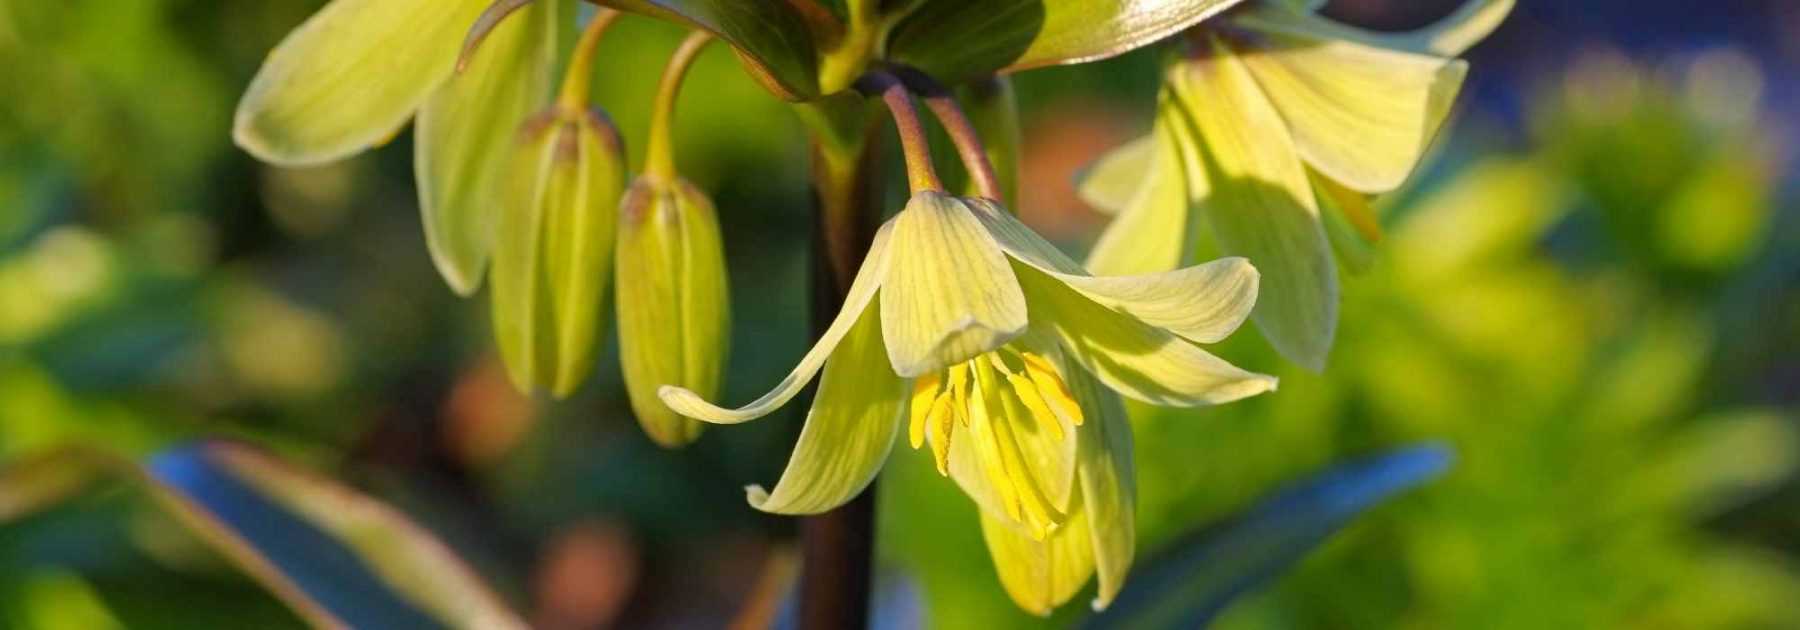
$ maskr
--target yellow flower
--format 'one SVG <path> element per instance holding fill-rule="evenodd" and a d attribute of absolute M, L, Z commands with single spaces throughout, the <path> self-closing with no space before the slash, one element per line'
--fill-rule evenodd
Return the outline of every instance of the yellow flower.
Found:
<path fill-rule="evenodd" d="M 775 489 L 748 488 L 750 504 L 773 513 L 804 514 L 830 510 L 860 493 L 877 474 L 902 428 L 916 449 L 928 444 L 938 467 L 981 507 L 983 531 L 1006 589 L 1022 607 L 1041 615 L 1066 600 L 1096 571 L 1101 578 L 1100 606 L 1115 594 L 1131 561 L 1133 501 L 1129 427 L 1113 391 L 1154 404 L 1188 406 L 1223 403 L 1271 390 L 1276 379 L 1239 369 L 1197 347 L 1226 337 L 1245 319 L 1256 299 L 1258 272 L 1242 259 L 1227 259 L 1170 272 L 1133 277 L 1092 277 L 993 202 L 925 191 L 880 229 L 836 319 L 795 368 L 772 392 L 739 409 L 723 409 L 682 388 L 666 387 L 659 392 L 666 405 L 684 415 L 714 423 L 739 423 L 766 415 L 790 400 L 821 370 L 820 386 L 794 453 Z"/>
<path fill-rule="evenodd" d="M 1201 256 L 1203 226 L 1221 253 L 1248 257 L 1266 277 L 1253 318 L 1270 343 L 1285 356 L 1314 370 L 1323 370 L 1335 330 L 1338 288 L 1333 248 L 1354 267 L 1366 264 L 1366 248 L 1380 233 L 1365 196 L 1390 191 L 1404 183 L 1443 122 L 1466 74 L 1466 63 L 1453 58 L 1495 28 L 1511 9 L 1512 0 L 1474 0 L 1435 25 L 1410 33 L 1375 33 L 1336 23 L 1315 13 L 1318 3 L 1305 0 L 1268 0 L 1204 23 L 1186 34 L 1188 49 L 1168 66 L 1154 132 L 1102 158 L 1082 184 L 1082 194 L 1092 205 L 1119 215 L 1097 243 L 1087 267 L 1099 274 L 1145 273 L 1175 268 Z"/>
<path fill-rule="evenodd" d="M 555 43 L 572 16 L 565 0 L 539 0 L 495 27 L 466 71 L 455 74 L 456 60 L 466 34 L 492 0 L 332 0 L 282 41 L 268 57 L 237 106 L 233 134 L 236 143 L 263 161 L 281 165 L 317 164 L 341 159 L 387 142 L 415 117 L 415 170 L 428 246 L 435 264 L 454 291 L 467 296 L 478 288 L 495 232 L 494 208 L 503 194 L 506 164 L 517 125 L 547 102 L 551 76 L 559 52 Z"/>

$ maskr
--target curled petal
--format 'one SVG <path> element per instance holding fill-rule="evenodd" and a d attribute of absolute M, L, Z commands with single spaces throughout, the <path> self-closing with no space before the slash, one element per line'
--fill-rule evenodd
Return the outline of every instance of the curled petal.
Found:
<path fill-rule="evenodd" d="M 1074 359 L 1114 391 L 1157 405 L 1190 406 L 1225 403 L 1274 389 L 1277 380 L 1272 377 L 1248 372 L 1228 363 L 1169 332 L 1096 303 L 1059 280 L 1022 264 L 1015 267 L 1027 292 L 1033 312 L 1045 314 L 1044 320 Z"/>
<path fill-rule="evenodd" d="M 724 424 L 740 423 L 767 415 L 793 398 L 820 369 L 845 337 L 864 315 L 865 310 L 875 298 L 889 263 L 889 244 L 892 226 L 891 222 L 878 231 L 845 299 L 844 306 L 830 325 L 789 374 L 769 392 L 747 405 L 734 409 L 726 409 L 708 402 L 690 390 L 674 386 L 660 387 L 658 394 L 663 402 L 677 413 L 708 422 Z"/>
<path fill-rule="evenodd" d="M 1086 583 L 1096 570 L 1087 517 L 1078 511 L 1071 516 L 1070 520 L 1044 540 L 1036 540 L 985 513 L 981 514 L 981 530 L 1002 586 L 1015 603 L 1029 613 L 1046 617 L 1058 606 L 1072 598 Z"/>
<path fill-rule="evenodd" d="M 782 514 L 813 514 L 833 509 L 859 494 L 875 478 L 895 442 L 906 407 L 907 382 L 887 370 L 877 306 L 871 304 L 825 365 L 817 395 L 790 460 L 773 491 L 764 491 L 759 485 L 747 488 L 748 502 L 758 510 Z"/>
<path fill-rule="evenodd" d="M 1073 261 L 1007 213 L 988 205 L 976 207 L 976 212 L 1005 251 L 1015 259 L 1060 282 L 1098 304 L 1198 343 L 1212 343 L 1222 340 L 1238 328 L 1254 307 L 1258 292 L 1259 275 L 1255 267 L 1243 258 L 1228 258 L 1168 272 L 1126 276 L 1089 276 Z"/>

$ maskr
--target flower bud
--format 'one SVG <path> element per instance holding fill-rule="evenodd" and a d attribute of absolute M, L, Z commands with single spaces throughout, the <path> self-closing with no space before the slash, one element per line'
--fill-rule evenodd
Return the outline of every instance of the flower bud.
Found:
<path fill-rule="evenodd" d="M 573 113 L 558 109 L 536 116 L 524 125 L 510 170 L 506 203 L 501 211 L 492 267 L 493 322 L 501 353 L 513 382 L 523 391 L 541 385 L 560 398 L 574 391 L 589 373 L 598 341 L 613 248 L 619 197 L 625 181 L 620 136 L 605 115 L 596 111 Z"/>
<path fill-rule="evenodd" d="M 641 177 L 630 187 L 621 203 L 616 279 L 619 293 L 617 312 L 623 375 L 633 410 L 644 429 L 658 444 L 677 447 L 693 441 L 700 433 L 701 423 L 670 411 L 656 394 L 663 385 L 676 385 L 706 396 L 716 396 L 726 359 L 729 322 L 728 291 L 720 232 L 712 202 L 700 191 L 684 180 Z"/>

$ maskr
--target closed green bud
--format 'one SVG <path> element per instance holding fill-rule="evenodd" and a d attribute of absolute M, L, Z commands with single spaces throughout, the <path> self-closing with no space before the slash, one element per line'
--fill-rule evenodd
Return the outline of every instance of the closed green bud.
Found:
<path fill-rule="evenodd" d="M 717 394 L 726 360 L 729 322 L 728 290 L 720 232 L 712 203 L 702 192 L 683 180 L 640 177 L 626 193 L 621 206 L 616 274 L 619 294 L 617 313 L 623 374 L 632 407 L 643 429 L 658 443 L 670 447 L 687 444 L 699 437 L 701 423 L 670 411 L 658 398 L 658 388 L 673 384 L 710 397 Z"/>
<path fill-rule="evenodd" d="M 570 112 L 558 107 L 525 123 L 509 176 L 506 206 L 502 207 L 492 268 L 493 322 L 501 353 L 511 378 L 522 391 L 544 386 L 560 398 L 580 386 L 590 371 L 598 338 L 609 276 L 620 195 L 625 183 L 625 167 L 618 132 L 604 115 L 595 111 Z"/>

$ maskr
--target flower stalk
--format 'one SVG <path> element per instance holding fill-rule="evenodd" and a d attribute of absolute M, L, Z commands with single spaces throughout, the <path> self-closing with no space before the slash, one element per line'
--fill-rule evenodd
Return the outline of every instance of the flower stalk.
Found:
<path fill-rule="evenodd" d="M 653 106 L 646 148 L 644 175 L 665 181 L 675 176 L 675 166 L 672 147 L 671 131 L 673 114 L 684 78 L 701 51 L 713 38 L 707 31 L 695 30 L 688 35 L 673 54 L 665 68 Z"/>
<path fill-rule="evenodd" d="M 587 109 L 591 90 L 591 82 L 595 52 L 602 35 L 617 19 L 620 14 L 617 10 L 603 8 L 586 27 L 577 44 L 557 97 L 557 107 L 565 112 L 579 112 Z"/>
<path fill-rule="evenodd" d="M 905 85 L 921 98 L 949 135 L 977 193 L 981 196 L 1000 201 L 1008 201 L 1004 195 L 1003 187 L 975 126 L 957 102 L 951 91 L 924 73 L 910 69 L 899 70 L 899 76 Z"/>
<path fill-rule="evenodd" d="M 857 82 L 857 89 L 866 95 L 880 97 L 893 118 L 902 146 L 911 192 L 944 191 L 943 185 L 932 163 L 926 131 L 914 104 L 912 95 L 902 81 L 894 75 L 884 71 L 876 70 L 870 72 Z"/>

